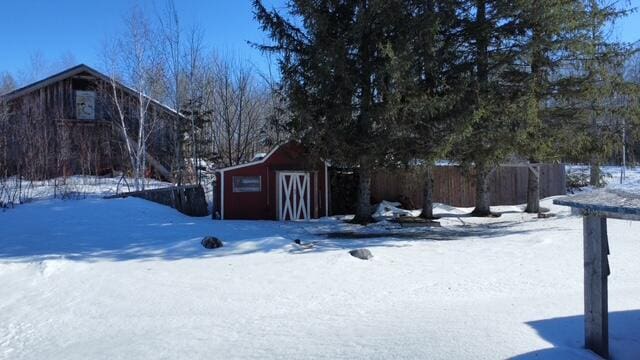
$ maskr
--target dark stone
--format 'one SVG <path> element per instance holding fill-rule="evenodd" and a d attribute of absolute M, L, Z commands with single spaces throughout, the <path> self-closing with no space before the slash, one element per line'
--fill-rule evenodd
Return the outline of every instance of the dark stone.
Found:
<path fill-rule="evenodd" d="M 554 217 L 555 215 L 555 214 L 548 212 L 549 213 L 545 213 L 540 212 L 537 216 L 539 218 L 547 219 L 546 218 Z"/>
<path fill-rule="evenodd" d="M 223 245 L 222 241 L 215 237 L 209 237 L 204 237 L 201 242 L 202 246 L 208 249 L 213 249 L 218 248 L 223 246 Z"/>
<path fill-rule="evenodd" d="M 367 249 L 356 249 L 349 251 L 350 255 L 363 260 L 367 260 L 373 257 L 372 253 Z"/>
<path fill-rule="evenodd" d="M 314 248 L 316 243 L 315 241 L 313 242 L 305 243 L 300 240 L 300 239 L 296 239 L 293 241 L 297 248 L 300 249 L 305 250 L 309 250 Z"/>

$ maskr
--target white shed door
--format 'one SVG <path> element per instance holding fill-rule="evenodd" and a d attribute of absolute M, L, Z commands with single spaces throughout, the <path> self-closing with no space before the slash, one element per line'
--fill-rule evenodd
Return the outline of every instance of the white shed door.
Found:
<path fill-rule="evenodd" d="M 307 172 L 278 172 L 278 210 L 279 220 L 306 220 L 310 218 L 310 174 Z"/>

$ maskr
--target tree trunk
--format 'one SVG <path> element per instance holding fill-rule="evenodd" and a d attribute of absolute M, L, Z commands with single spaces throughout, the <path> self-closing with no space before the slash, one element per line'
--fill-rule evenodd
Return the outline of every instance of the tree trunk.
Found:
<path fill-rule="evenodd" d="M 540 167 L 536 165 L 530 165 L 528 169 L 527 196 L 527 206 L 525 210 L 526 213 L 538 213 L 540 210 L 540 192 L 539 183 Z"/>
<path fill-rule="evenodd" d="M 476 165 L 476 186 L 475 207 L 472 213 L 473 216 L 485 217 L 491 215 L 490 208 L 490 200 L 489 181 L 489 177 L 491 173 L 491 169 L 484 164 Z"/>
<path fill-rule="evenodd" d="M 368 159 L 364 156 L 361 156 L 359 163 L 360 166 L 359 171 L 358 196 L 358 201 L 355 216 L 353 220 L 354 223 L 365 224 L 373 222 L 373 219 L 371 215 L 370 192 L 371 178 L 371 166 Z"/>
<path fill-rule="evenodd" d="M 488 33 L 489 29 L 487 18 L 487 0 L 476 0 L 476 18 L 475 25 L 479 27 L 474 36 L 476 39 L 475 49 L 477 60 L 477 85 L 476 100 L 478 104 L 482 103 L 483 99 L 488 92 L 489 76 L 489 46 L 490 38 Z M 490 196 L 488 180 L 490 173 L 490 169 L 485 162 L 476 162 L 475 171 L 476 169 L 476 187 L 475 208 L 472 213 L 473 216 L 490 216 Z"/>
<path fill-rule="evenodd" d="M 433 166 L 434 165 L 430 164 L 425 167 L 424 177 L 423 200 L 422 211 L 420 217 L 427 219 L 434 219 L 433 212 L 433 187 L 434 183 L 433 172 Z"/>
<path fill-rule="evenodd" d="M 590 180 L 589 184 L 594 187 L 600 187 L 602 186 L 601 179 L 600 180 L 601 173 L 598 161 L 596 159 L 592 159 L 590 163 Z"/>

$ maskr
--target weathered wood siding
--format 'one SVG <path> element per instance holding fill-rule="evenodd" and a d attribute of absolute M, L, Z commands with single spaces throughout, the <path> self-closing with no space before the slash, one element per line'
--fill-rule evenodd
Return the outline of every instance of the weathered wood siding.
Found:
<path fill-rule="evenodd" d="M 111 96 L 111 85 L 87 72 L 82 72 L 29 91 L 7 101 L 11 126 L 7 129 L 8 137 L 12 140 L 7 149 L 6 159 L 0 159 L 0 169 L 6 170 L 9 175 L 19 174 L 28 179 L 44 179 L 75 174 L 107 174 L 115 170 L 126 171 L 130 166 L 115 106 Z M 173 145 L 170 141 L 170 119 L 173 115 L 161 109 L 156 103 L 151 103 L 147 117 L 155 119 L 156 123 L 150 129 L 150 138 L 147 145 L 147 153 L 152 154 L 157 163 L 167 166 L 173 159 Z M 78 90 L 95 92 L 95 119 L 78 119 L 76 115 L 76 94 Z M 137 98 L 120 88 L 119 93 L 122 98 L 124 111 L 128 122 L 127 126 L 131 129 L 137 127 Z M 167 175 L 155 173 L 160 177 Z M 134 132 L 131 136 L 136 141 Z"/>
<path fill-rule="evenodd" d="M 410 170 L 394 169 L 392 170 L 381 170 L 375 173 L 372 179 L 372 201 L 376 203 L 382 200 L 399 201 L 419 208 L 422 204 L 423 177 L 420 170 Z M 461 168 L 454 166 L 439 166 L 434 169 L 434 201 L 455 206 L 469 207 L 474 206 L 475 194 L 475 183 L 471 173 L 464 173 Z M 527 194 L 527 165 L 498 167 L 491 176 L 490 184 L 492 205 L 512 205 L 525 203 Z M 566 194 L 565 169 L 564 164 L 545 164 L 540 166 L 540 193 L 542 197 Z"/>

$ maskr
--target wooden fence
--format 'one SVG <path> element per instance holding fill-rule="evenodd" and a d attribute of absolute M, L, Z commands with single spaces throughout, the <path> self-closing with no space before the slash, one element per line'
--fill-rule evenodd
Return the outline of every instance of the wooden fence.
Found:
<path fill-rule="evenodd" d="M 421 170 L 395 170 L 382 170 L 375 173 L 372 179 L 371 192 L 373 202 L 377 203 L 382 200 L 399 201 L 411 207 L 418 208 L 422 206 L 423 177 Z M 452 206 L 469 207 L 474 206 L 475 194 L 475 182 L 471 173 L 465 173 L 458 166 L 437 166 L 434 170 L 434 202 L 444 203 Z M 511 165 L 499 167 L 494 171 L 490 180 L 491 200 L 491 205 L 512 205 L 526 203 L 527 191 L 528 169 L 527 165 Z M 540 168 L 540 191 L 541 197 L 566 194 L 565 164 L 542 164 Z"/>

